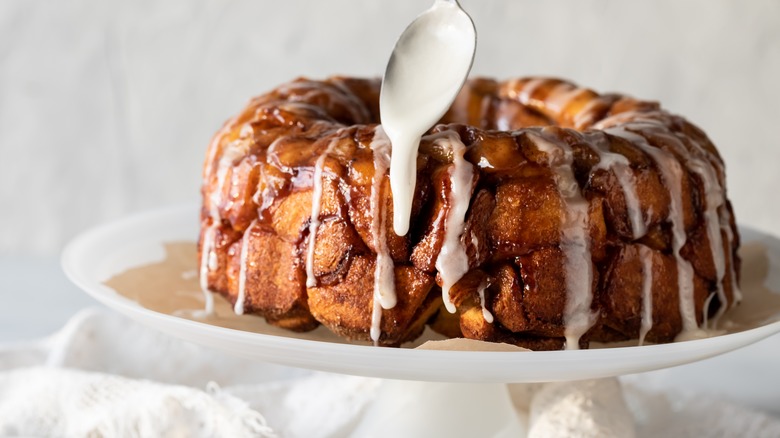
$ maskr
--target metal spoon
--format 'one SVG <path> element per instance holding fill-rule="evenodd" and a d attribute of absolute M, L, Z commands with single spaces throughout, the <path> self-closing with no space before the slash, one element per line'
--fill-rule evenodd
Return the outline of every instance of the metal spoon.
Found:
<path fill-rule="evenodd" d="M 390 179 L 394 203 L 394 229 L 397 235 L 404 235 L 408 232 L 412 201 L 416 182 L 416 159 L 421 136 L 435 124 L 446 112 L 465 82 L 473 62 L 476 46 L 476 30 L 472 20 L 455 0 L 436 0 L 431 8 L 422 14 L 411 23 L 399 38 L 388 63 L 383 79 L 380 98 L 380 113 L 383 127 L 392 144 Z"/>

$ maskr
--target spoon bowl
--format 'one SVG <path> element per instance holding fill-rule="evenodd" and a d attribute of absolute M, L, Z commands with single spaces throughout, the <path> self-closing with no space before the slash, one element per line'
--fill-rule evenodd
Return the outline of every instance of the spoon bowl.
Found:
<path fill-rule="evenodd" d="M 398 39 L 389 61 L 383 78 L 380 99 L 380 113 L 383 127 L 392 144 L 390 179 L 394 202 L 394 228 L 397 235 L 405 235 L 408 231 L 412 200 L 416 181 L 416 158 L 420 139 L 446 112 L 462 87 L 472 66 L 476 48 L 476 31 L 473 21 L 455 0 L 436 0 L 433 6 L 422 14 L 410 24 Z"/>

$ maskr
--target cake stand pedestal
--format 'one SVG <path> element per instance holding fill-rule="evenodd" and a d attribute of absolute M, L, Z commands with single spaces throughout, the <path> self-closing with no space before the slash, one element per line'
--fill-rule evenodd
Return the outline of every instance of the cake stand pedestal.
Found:
<path fill-rule="evenodd" d="M 525 436 L 527 427 L 524 421 L 517 414 L 512 404 L 506 385 L 493 383 L 483 384 L 429 382 L 385 380 L 380 388 L 376 398 L 351 436 L 356 437 L 392 438 L 399 437 L 428 437 L 443 436 L 455 438 L 478 437 L 513 438 Z"/>

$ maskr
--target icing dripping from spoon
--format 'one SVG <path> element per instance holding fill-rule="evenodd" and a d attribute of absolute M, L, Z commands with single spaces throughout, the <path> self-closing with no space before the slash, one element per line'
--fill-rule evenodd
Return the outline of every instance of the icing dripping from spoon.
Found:
<path fill-rule="evenodd" d="M 398 39 L 389 61 L 383 78 L 380 99 L 381 123 L 392 144 L 390 171 L 390 183 L 393 196 L 393 227 L 396 234 L 402 236 L 408 233 L 416 181 L 417 153 L 421 137 L 445 114 L 465 82 L 472 65 L 476 48 L 476 31 L 473 21 L 455 0 L 436 0 L 433 6 L 418 17 L 406 29 Z"/>

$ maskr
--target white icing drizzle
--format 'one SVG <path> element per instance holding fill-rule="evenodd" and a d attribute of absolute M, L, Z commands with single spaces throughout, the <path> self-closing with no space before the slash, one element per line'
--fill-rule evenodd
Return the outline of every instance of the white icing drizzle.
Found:
<path fill-rule="evenodd" d="M 237 161 L 243 158 L 248 154 L 250 143 L 245 139 L 238 139 L 227 144 L 224 149 L 218 163 L 217 172 L 217 184 L 216 189 L 210 193 L 211 207 L 210 212 L 212 219 L 220 219 L 219 206 L 223 202 L 222 195 L 228 172 L 234 166 Z"/>
<path fill-rule="evenodd" d="M 309 225 L 309 231 L 306 260 L 306 267 L 307 279 L 306 283 L 307 287 L 314 287 L 318 284 L 314 272 L 314 259 L 316 239 L 316 235 L 321 222 L 319 217 L 321 209 L 322 193 L 322 175 L 325 160 L 339 142 L 334 138 L 329 144 L 326 149 L 318 158 L 316 162 L 312 179 L 313 184 L 312 195 L 311 217 Z"/>
<path fill-rule="evenodd" d="M 282 163 L 276 150 L 282 144 L 291 137 L 285 135 L 281 135 L 274 140 L 268 147 L 266 151 L 266 159 L 268 163 L 279 169 L 287 171 L 292 170 Z"/>
<path fill-rule="evenodd" d="M 689 168 L 700 176 L 705 194 L 706 207 L 704 213 L 708 237 L 716 271 L 717 295 L 721 304 L 716 314 L 711 320 L 714 329 L 720 317 L 727 311 L 727 299 L 723 285 L 726 269 L 723 247 L 719 210 L 724 204 L 723 191 L 714 174 L 714 169 L 702 160 L 693 158 L 688 164 Z M 703 310 L 706 318 L 709 305 L 705 305 Z M 706 324 L 704 328 L 711 328 Z"/>
<path fill-rule="evenodd" d="M 652 146 L 641 136 L 622 128 L 608 128 L 607 132 L 627 139 L 646 153 L 655 161 L 667 188 L 671 199 L 669 214 L 667 220 L 671 223 L 673 252 L 676 262 L 678 274 L 678 285 L 679 303 L 683 326 L 681 334 L 697 330 L 698 326 L 695 311 L 693 283 L 693 269 L 691 264 L 681 256 L 680 251 L 685 244 L 687 239 L 684 227 L 682 205 L 682 167 L 673 155 L 661 149 Z"/>
<path fill-rule="evenodd" d="M 374 276 L 373 307 L 372 311 L 370 337 L 376 346 L 381 335 L 381 329 L 382 309 L 392 309 L 397 304 L 397 298 L 395 290 L 394 264 L 388 250 L 386 236 L 386 209 L 382 209 L 381 188 L 388 169 L 390 160 L 390 143 L 381 126 L 377 126 L 370 147 L 373 152 L 374 173 L 372 180 L 370 199 L 370 205 L 372 221 L 371 228 L 372 238 L 376 252 L 376 262 Z"/>
<path fill-rule="evenodd" d="M 507 97 L 519 100 L 521 103 L 526 104 L 530 103 L 533 94 L 538 88 L 546 83 L 549 79 L 541 78 L 528 80 L 522 87 L 518 87 L 519 80 L 513 80 L 508 84 Z"/>
<path fill-rule="evenodd" d="M 647 226 L 641 209 L 636 187 L 636 179 L 632 170 L 626 157 L 620 154 L 611 152 L 605 144 L 603 136 L 597 136 L 591 144 L 594 151 L 599 157 L 599 162 L 593 169 L 602 169 L 613 172 L 617 179 L 623 193 L 630 222 L 632 229 L 633 238 L 637 239 L 645 235 L 647 231 Z"/>
<path fill-rule="evenodd" d="M 208 270 L 212 271 L 218 269 L 218 257 L 216 253 L 216 251 L 212 250 L 209 253 L 207 267 L 208 265 Z M 216 233 L 215 232 L 216 227 L 214 227 L 212 234 Z M 212 235 L 211 239 L 214 239 L 214 236 Z"/>
<path fill-rule="evenodd" d="M 718 173 L 725 174 L 722 163 L 714 159 L 697 159 L 692 169 L 702 178 L 706 195 L 707 208 L 705 212 L 705 217 L 707 221 L 707 230 L 716 269 L 718 297 L 721 305 L 712 320 L 713 329 L 715 329 L 719 320 L 729 307 L 723 283 L 726 272 L 726 255 L 731 262 L 729 265 L 730 277 L 734 303 L 741 301 L 742 296 L 739 287 L 736 282 L 736 274 L 732 256 L 733 235 L 730 224 L 731 217 L 726 205 L 725 189 L 718 178 Z M 692 143 L 703 156 L 709 156 L 709 152 L 704 149 L 699 143 L 692 139 Z M 726 232 L 725 253 L 724 257 L 724 244 L 721 231 Z M 706 310 L 709 308 L 708 304 L 705 308 L 705 316 L 707 316 Z"/>
<path fill-rule="evenodd" d="M 487 279 L 483 279 L 479 285 L 477 291 L 479 296 L 480 304 L 482 310 L 482 314 L 484 319 L 487 323 L 493 323 L 494 318 L 490 311 L 486 307 L 485 291 L 489 285 Z"/>
<path fill-rule="evenodd" d="M 415 192 L 417 173 L 417 153 L 421 137 L 425 131 L 420 132 L 419 135 L 406 131 L 395 134 L 392 138 L 392 151 L 390 173 L 391 190 L 393 194 L 393 225 L 395 233 L 401 237 L 408 233 L 410 223 L 412 206 Z"/>
<path fill-rule="evenodd" d="M 573 153 L 570 147 L 562 142 L 554 143 L 536 134 L 528 133 L 529 137 L 539 150 L 547 154 L 550 167 L 554 174 L 557 187 L 564 205 L 564 214 L 562 220 L 562 232 L 560 246 L 565 258 L 565 270 L 566 300 L 564 315 L 566 349 L 579 349 L 579 339 L 595 324 L 596 316 L 591 310 L 593 270 L 589 239 L 589 205 L 587 200 L 582 197 L 581 191 L 572 171 Z"/>
<path fill-rule="evenodd" d="M 725 208 L 725 194 L 715 170 L 723 171 L 719 163 L 693 155 L 685 146 L 680 139 L 673 135 L 663 132 L 658 133 L 664 137 L 680 156 L 684 158 L 685 164 L 688 169 L 699 176 L 703 186 L 706 207 L 703 215 L 716 273 L 716 285 L 717 295 L 721 304 L 716 314 L 712 319 L 708 319 L 709 299 L 702 310 L 705 322 L 704 327 L 708 328 L 709 321 L 715 327 L 718 321 L 727 309 L 728 302 L 723 284 L 726 272 L 726 264 L 721 229 L 723 228 L 721 210 Z M 664 127 L 656 120 L 642 116 L 637 122 L 629 123 L 626 127 L 635 127 L 653 130 Z M 696 149 L 699 155 L 705 156 L 709 154 L 701 145 L 692 139 L 691 143 Z M 732 236 L 728 236 L 730 248 Z"/>
<path fill-rule="evenodd" d="M 593 98 L 581 108 L 579 112 L 574 116 L 574 124 L 577 129 L 580 129 L 589 124 L 593 122 L 594 118 L 593 109 L 603 102 L 597 98 Z"/>
<path fill-rule="evenodd" d="M 725 175 L 725 170 L 722 163 L 716 159 L 711 158 L 705 161 L 710 164 L 711 173 L 709 178 L 719 195 L 719 199 L 712 203 L 717 204 L 718 208 L 713 208 L 714 212 L 710 215 L 719 221 L 721 230 L 726 233 L 725 252 L 726 256 L 729 257 L 729 269 L 733 298 L 732 306 L 742 300 L 742 294 L 736 280 L 736 274 L 732 251 L 734 238 L 731 228 L 731 215 L 727 207 L 726 202 L 725 187 L 721 186 L 718 174 Z M 710 239 L 714 258 L 716 253 L 722 265 L 722 269 L 718 274 L 718 289 L 721 306 L 718 312 L 714 318 L 715 323 L 729 309 L 728 304 L 723 287 L 723 280 L 725 277 L 725 268 L 726 260 L 722 253 L 724 244 L 721 233 L 715 232 L 720 240 Z M 697 147 L 701 154 L 708 156 L 709 154 L 699 143 L 691 139 L 692 143 Z M 712 194 L 709 191 L 707 195 L 708 209 L 710 208 L 710 203 L 709 198 Z"/>
<path fill-rule="evenodd" d="M 214 242 L 217 223 L 215 222 L 206 229 L 203 234 L 203 241 L 201 251 L 202 251 L 200 265 L 200 285 L 204 298 L 204 312 L 209 315 L 213 313 L 214 307 L 214 300 L 208 285 L 208 276 L 210 271 L 217 268 L 211 268 L 210 263 L 210 259 L 216 259 L 216 255 L 214 251 Z"/>
<path fill-rule="evenodd" d="M 639 336 L 638 345 L 643 345 L 647 334 L 653 327 L 653 305 L 652 286 L 653 282 L 652 259 L 652 254 L 651 249 L 643 245 L 639 245 L 639 255 L 642 262 L 642 274 L 643 278 L 642 289 L 642 316 Z"/>
<path fill-rule="evenodd" d="M 461 90 L 473 63 L 476 46 L 476 31 L 471 20 L 454 0 L 445 1 L 437 0 L 431 8 L 416 19 L 403 33 L 396 44 L 384 75 L 379 101 L 381 122 L 386 133 L 392 142 L 392 151 L 390 171 L 390 184 L 393 196 L 393 225 L 395 233 L 400 236 L 407 235 L 416 185 L 418 149 L 421 137 L 444 116 Z"/>
<path fill-rule="evenodd" d="M 222 195 L 227 174 L 236 161 L 246 156 L 249 149 L 249 142 L 241 138 L 227 144 L 224 148 L 217 164 L 217 186 L 209 195 L 211 225 L 204 231 L 201 251 L 200 270 L 200 283 L 204 296 L 205 306 L 204 310 L 206 314 L 212 314 L 214 307 L 211 292 L 208 286 L 208 276 L 210 272 L 218 269 L 218 259 L 215 252 L 215 246 L 216 230 L 222 220 L 219 210 L 222 200 Z M 213 162 L 218 150 L 218 144 L 214 143 L 210 146 L 211 153 L 208 162 Z M 215 138 L 214 142 L 227 132 L 229 126 L 226 126 Z M 206 180 L 211 177 L 210 170 L 205 176 Z"/>
<path fill-rule="evenodd" d="M 234 313 L 241 316 L 244 312 L 244 308 L 246 295 L 246 282 L 248 263 L 248 246 L 251 230 L 256 225 L 256 221 L 255 219 L 243 233 L 240 255 L 237 299 L 234 306 Z"/>
<path fill-rule="evenodd" d="M 587 89 L 579 88 L 568 83 L 562 83 L 555 87 L 548 96 L 545 102 L 548 110 L 556 114 L 560 114 L 566 107 L 570 103 L 579 96 L 587 91 Z"/>
<path fill-rule="evenodd" d="M 479 240 L 477 236 L 472 232 L 471 237 L 471 243 L 476 255 L 476 257 L 479 257 Z"/>
<path fill-rule="evenodd" d="M 267 189 L 266 174 L 265 167 L 266 163 L 261 163 L 259 167 L 260 178 L 259 178 L 257 187 L 252 199 L 255 205 L 259 207 L 263 205 L 263 197 Z"/>
<path fill-rule="evenodd" d="M 509 116 L 507 116 L 502 114 L 502 115 L 497 118 L 496 121 L 496 130 L 503 131 L 509 131 L 511 126 L 509 122 L 513 119 Z"/>
<path fill-rule="evenodd" d="M 717 294 L 712 292 L 705 300 L 703 306 L 705 310 L 703 313 L 703 318 L 702 329 L 707 331 L 710 327 L 710 322 L 712 322 L 714 327 L 716 321 L 714 320 L 710 321 L 708 312 L 706 311 L 710 306 L 712 301 Z"/>
<path fill-rule="evenodd" d="M 379 340 L 381 336 L 381 330 L 382 310 L 381 301 L 377 297 L 376 290 L 376 286 L 375 289 L 372 305 L 372 308 L 370 334 L 370 338 L 375 346 L 379 346 Z"/>
<path fill-rule="evenodd" d="M 433 140 L 443 146 L 447 146 L 452 150 L 453 166 L 449 169 L 451 184 L 448 207 L 444 225 L 445 234 L 443 244 L 435 264 L 442 281 L 442 295 L 445 306 L 450 313 L 455 313 L 456 309 L 449 296 L 450 289 L 468 270 L 468 258 L 461 240 L 465 227 L 465 217 L 469 206 L 473 179 L 473 166 L 463 157 L 466 149 L 457 133 L 450 131 L 446 131 Z"/>
<path fill-rule="evenodd" d="M 716 314 L 711 320 L 707 319 L 709 304 L 715 295 L 710 295 L 705 303 L 703 311 L 706 328 L 715 327 L 719 319 L 729 307 L 723 283 L 726 272 L 726 260 L 724 254 L 724 244 L 721 232 L 726 234 L 725 250 L 730 261 L 729 265 L 731 285 L 733 293 L 733 305 L 741 300 L 742 294 L 736 282 L 736 274 L 731 252 L 734 239 L 733 233 L 730 227 L 730 215 L 725 204 L 725 191 L 718 178 L 718 172 L 723 173 L 723 168 L 722 164 L 710 156 L 709 152 L 696 141 L 689 137 L 690 142 L 696 149 L 698 156 L 693 156 L 677 137 L 665 132 L 659 133 L 664 136 L 684 159 L 686 165 L 690 171 L 696 173 L 701 179 L 705 193 L 706 208 L 704 212 L 705 225 L 716 271 L 716 277 L 717 295 L 721 304 Z M 626 127 L 653 129 L 664 128 L 660 122 L 654 118 L 638 116 Z M 688 339 L 699 335 L 696 333 L 680 333 L 678 340 Z"/>
<path fill-rule="evenodd" d="M 266 172 L 266 166 L 270 165 L 274 167 L 289 172 L 293 171 L 281 163 L 276 150 L 280 144 L 289 139 L 289 136 L 281 135 L 274 140 L 268 147 L 265 154 L 265 162 L 259 163 L 259 168 L 260 176 L 256 190 L 252 198 L 253 201 L 258 208 L 258 214 L 261 214 L 269 208 L 273 202 L 275 189 L 273 181 L 279 177 L 274 177 L 270 174 Z"/>
<path fill-rule="evenodd" d="M 238 198 L 240 194 L 239 189 L 240 178 L 239 177 L 239 172 L 235 171 L 237 169 L 233 169 L 235 170 L 231 173 L 230 188 L 229 193 L 230 199 L 234 199 Z"/>
<path fill-rule="evenodd" d="M 281 94 L 291 94 L 301 90 L 305 90 L 305 92 L 297 95 L 287 96 L 288 103 L 315 102 L 322 94 L 326 95 L 328 100 L 336 100 L 349 112 L 352 118 L 355 123 L 362 123 L 370 119 L 370 114 L 364 103 L 346 86 L 338 80 L 334 80 L 328 81 L 326 85 L 322 83 L 304 80 L 286 83 L 276 89 Z M 339 93 L 333 93 L 336 89 Z"/>
<path fill-rule="evenodd" d="M 592 126 L 592 129 L 605 131 L 610 128 L 619 129 L 619 125 L 625 124 L 629 122 L 633 122 L 640 119 L 643 113 L 635 111 L 626 111 L 605 118 L 599 121 Z M 646 118 L 642 120 L 650 120 Z"/>
<path fill-rule="evenodd" d="M 730 277 L 733 295 L 733 300 L 732 307 L 741 302 L 743 298 L 742 292 L 737 283 L 737 279 L 735 261 L 733 258 L 733 245 L 734 237 L 730 222 L 731 216 L 728 210 L 724 207 L 721 211 L 721 227 L 727 235 L 727 252 L 730 262 Z"/>

